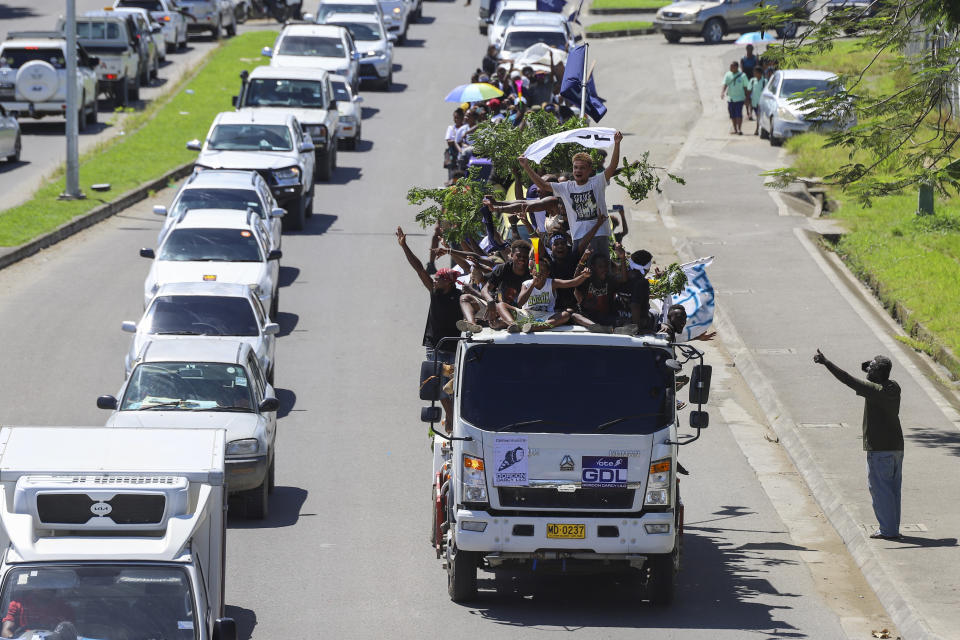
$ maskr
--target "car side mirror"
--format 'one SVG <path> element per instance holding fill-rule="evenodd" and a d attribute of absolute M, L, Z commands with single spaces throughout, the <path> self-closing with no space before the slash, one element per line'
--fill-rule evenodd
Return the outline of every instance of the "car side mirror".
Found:
<path fill-rule="evenodd" d="M 420 370 L 420 387 L 419 396 L 421 400 L 428 401 L 435 401 L 440 399 L 442 390 L 443 383 L 441 371 L 442 363 L 430 360 L 422 362 Z"/>
<path fill-rule="evenodd" d="M 212 640 L 237 640 L 237 632 L 236 623 L 233 618 L 217 618 L 214 623 L 212 635 Z"/>
<path fill-rule="evenodd" d="M 202 146 L 200 141 L 198 139 L 194 139 L 186 142 L 186 149 L 194 151 L 201 151 Z"/>
<path fill-rule="evenodd" d="M 281 208 L 273 208 L 270 213 L 270 217 L 274 217 L 277 218 L 282 217 L 286 214 L 286 210 L 285 210 Z"/>
<path fill-rule="evenodd" d="M 155 259 L 155 253 L 153 249 L 149 248 L 141 248 L 139 252 L 140 257 L 152 259 Z"/>
<path fill-rule="evenodd" d="M 359 60 L 361 59 L 361 55 L 359 51 L 354 51 L 351 56 L 353 60 Z"/>
<path fill-rule="evenodd" d="M 263 331 L 265 335 L 277 335 L 280 330 L 280 325 L 277 323 L 269 323 L 264 326 Z"/>
<path fill-rule="evenodd" d="M 156 205 L 152 207 L 153 214 L 161 216 L 166 216 L 168 212 L 167 208 L 162 205 Z"/>
<path fill-rule="evenodd" d="M 328 110 L 336 110 L 337 108 L 337 102 L 335 99 L 331 99 L 328 105 Z"/>
<path fill-rule="evenodd" d="M 308 13 L 303 13 L 302 16 L 302 20 L 308 22 L 313 22 L 316 20 L 316 16 L 314 14 Z"/>
<path fill-rule="evenodd" d="M 136 333 L 137 329 L 136 323 L 132 321 L 123 321 L 121 324 L 121 331 L 129 333 Z"/>
<path fill-rule="evenodd" d="M 273 260 L 278 260 L 282 258 L 282 251 L 278 249 L 274 249 L 269 252 L 268 257 L 268 261 Z"/>
<path fill-rule="evenodd" d="M 299 151 L 302 153 L 314 152 L 316 148 L 312 142 L 304 142 L 300 147 Z"/>
<path fill-rule="evenodd" d="M 431 424 L 440 422 L 442 415 L 441 407 L 435 406 L 421 407 L 421 414 L 420 418 L 422 422 Z"/>
<path fill-rule="evenodd" d="M 362 96 L 357 96 L 354 98 L 354 102 L 358 103 L 362 103 L 364 100 Z"/>
<path fill-rule="evenodd" d="M 232 96 L 231 101 L 233 107 L 237 107 L 238 105 L 239 100 L 239 96 L 234 95 L 236 96 Z"/>
<path fill-rule="evenodd" d="M 279 400 L 274 397 L 266 397 L 259 403 L 258 407 L 258 411 L 262 413 L 265 412 L 273 412 L 278 410 L 280 406 Z"/>
<path fill-rule="evenodd" d="M 271 48 L 266 46 L 264 47 L 263 47 L 261 51 L 261 55 L 268 58 L 271 58 L 273 53 Z"/>
<path fill-rule="evenodd" d="M 97 398 L 96 404 L 99 409 L 110 410 L 116 410 L 118 405 L 117 400 L 114 396 L 110 395 L 102 395 Z"/>
<path fill-rule="evenodd" d="M 388 36 L 388 38 L 389 42 L 394 43 L 398 42 L 398 38 L 397 34 L 391 33 Z"/>
<path fill-rule="evenodd" d="M 691 376 L 689 391 L 689 402 L 692 404 L 706 404 L 708 401 L 710 385 L 712 373 L 712 366 L 708 365 L 696 365 L 693 369 Z"/>
<path fill-rule="evenodd" d="M 689 417 L 690 427 L 696 429 L 703 429 L 708 427 L 709 423 L 709 414 L 704 411 L 690 411 Z"/>

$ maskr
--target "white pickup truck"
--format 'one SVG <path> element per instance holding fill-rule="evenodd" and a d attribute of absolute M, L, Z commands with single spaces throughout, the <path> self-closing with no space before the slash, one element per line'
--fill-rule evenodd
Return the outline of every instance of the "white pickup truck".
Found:
<path fill-rule="evenodd" d="M 0 430 L 0 481 L 3 491 L 0 522 L 9 541 L 0 566 L 0 605 L 5 613 L 2 635 L 13 638 L 156 638 L 206 640 L 236 640 L 235 621 L 223 617 L 225 516 L 224 465 L 225 436 L 223 430 L 147 429 L 113 429 L 101 427 L 5 427 Z"/>
<path fill-rule="evenodd" d="M 18 117 L 28 116 L 37 119 L 50 115 L 63 116 L 66 111 L 66 41 L 62 32 L 52 31 L 8 32 L 7 38 L 0 46 L 0 103 L 7 112 Z M 85 130 L 88 124 L 95 124 L 97 120 L 97 69 L 100 63 L 99 58 L 91 56 L 78 43 L 76 83 L 78 91 L 79 113 L 78 126 L 81 131 Z"/>
<path fill-rule="evenodd" d="M 453 405 L 450 436 L 435 428 L 433 455 L 432 539 L 438 558 L 444 557 L 450 596 L 455 601 L 468 601 L 477 595 L 477 569 L 546 573 L 617 573 L 640 586 L 638 598 L 664 604 L 672 600 L 675 572 L 679 570 L 683 516 L 677 479 L 679 446 L 695 440 L 709 421 L 701 406 L 709 393 L 710 367 L 702 364 L 702 353 L 689 345 L 669 343 L 664 336 L 597 335 L 575 327 L 517 335 L 487 330 L 458 342 L 450 393 Z M 687 362 L 700 361 L 690 372 L 690 424 L 697 434 L 678 435 L 676 373 Z M 444 375 L 434 362 L 422 363 L 420 399 L 439 400 Z M 440 420 L 439 406 L 424 407 L 420 418 L 432 424 Z"/>
<path fill-rule="evenodd" d="M 78 43 L 89 53 L 94 54 L 100 59 L 97 68 L 97 91 L 112 101 L 114 107 L 126 107 L 130 100 L 139 100 L 141 84 L 148 85 L 151 76 L 147 56 L 141 56 L 141 48 L 133 16 L 111 11 L 92 11 L 76 18 Z M 57 27 L 62 31 L 66 21 L 60 20 Z"/>

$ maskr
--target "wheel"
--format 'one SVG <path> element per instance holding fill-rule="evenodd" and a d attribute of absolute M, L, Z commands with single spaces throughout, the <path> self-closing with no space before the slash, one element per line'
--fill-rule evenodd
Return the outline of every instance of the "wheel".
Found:
<path fill-rule="evenodd" d="M 154 68 L 151 72 L 150 77 L 152 79 L 158 79 L 159 73 L 160 60 L 158 56 L 155 60 Z"/>
<path fill-rule="evenodd" d="M 237 32 L 237 25 L 235 17 L 230 25 L 226 29 L 226 33 L 228 37 L 236 36 Z"/>
<path fill-rule="evenodd" d="M 645 565 L 641 571 L 645 594 L 652 604 L 661 606 L 670 604 L 674 596 L 675 575 L 678 553 L 675 551 L 669 555 L 653 556 L 649 557 Z"/>
<path fill-rule="evenodd" d="M 322 157 L 317 157 L 316 169 L 314 179 L 326 182 L 330 180 L 333 169 L 332 151 L 328 149 L 326 154 Z"/>
<path fill-rule="evenodd" d="M 705 25 L 702 33 L 704 41 L 709 44 L 717 44 L 722 41 L 724 34 L 724 26 L 722 20 L 718 18 L 711 18 Z"/>
<path fill-rule="evenodd" d="M 271 300 L 270 308 L 268 312 L 268 315 L 271 320 L 275 320 L 278 314 L 279 300 L 279 290 L 275 292 Z"/>
<path fill-rule="evenodd" d="M 121 107 L 125 108 L 129 103 L 129 88 L 126 80 L 119 80 L 114 83 L 113 94 L 114 101 L 113 99 L 114 108 Z"/>
<path fill-rule="evenodd" d="M 382 81 L 379 88 L 383 91 L 389 92 L 391 88 L 392 82 L 392 69 L 388 72 L 388 76 Z"/>
<path fill-rule="evenodd" d="M 479 31 L 481 35 L 487 35 L 488 33 L 488 28 L 486 24 L 479 26 Z"/>
<path fill-rule="evenodd" d="M 759 135 L 760 139 L 765 140 L 769 138 L 769 132 L 764 128 L 762 124 L 760 124 L 759 133 Z M 758 121 L 759 119 L 759 113 L 758 115 Z"/>
<path fill-rule="evenodd" d="M 138 74 L 138 84 L 141 86 L 150 86 L 151 72 L 149 65 L 149 61 L 146 61 L 143 68 L 142 72 Z"/>
<path fill-rule="evenodd" d="M 7 163 L 12 163 L 19 162 L 21 157 L 22 145 L 21 137 L 19 132 L 15 140 L 14 150 L 13 154 L 9 155 L 6 159 Z"/>
<path fill-rule="evenodd" d="M 670 32 L 664 32 L 664 36 L 668 43 L 674 44 L 679 43 L 681 39 L 681 35 L 676 33 Z"/>
<path fill-rule="evenodd" d="M 257 488 L 244 492 L 244 508 L 245 514 L 248 519 L 262 520 L 267 518 L 269 509 L 269 479 L 265 478 L 262 484 Z"/>
<path fill-rule="evenodd" d="M 397 44 L 402 45 L 406 44 L 407 34 L 407 29 L 405 28 L 403 32 L 399 34 L 398 35 Z"/>
<path fill-rule="evenodd" d="M 176 48 L 182 51 L 186 49 L 188 45 L 188 33 L 185 27 L 183 34 L 183 39 L 178 42 Z"/>
<path fill-rule="evenodd" d="M 770 123 L 769 136 L 768 138 L 771 146 L 777 147 L 782 146 L 783 142 L 783 138 L 778 138 L 774 136 L 773 120 L 771 116 Z"/>
<path fill-rule="evenodd" d="M 129 89 L 128 94 L 128 101 L 140 101 L 140 87 L 139 82 L 135 80 L 132 88 Z"/>
<path fill-rule="evenodd" d="M 271 364 L 271 366 L 267 373 L 266 377 L 267 381 L 271 386 L 274 385 L 275 375 L 275 365 Z M 272 491 L 272 484 L 271 486 L 271 493 Z"/>
<path fill-rule="evenodd" d="M 79 109 L 78 110 L 78 132 L 85 132 L 87 128 L 88 120 L 86 110 L 84 106 L 85 102 L 85 95 L 82 95 Z"/>
<path fill-rule="evenodd" d="M 222 27 L 222 22 L 218 21 L 217 25 L 211 28 L 211 38 L 217 41 L 221 39 Z"/>
<path fill-rule="evenodd" d="M 269 494 L 273 494 L 275 487 L 275 457 L 270 463 L 268 470 L 267 485 L 267 489 Z M 271 385 L 273 380 L 270 380 Z"/>
<path fill-rule="evenodd" d="M 479 558 L 478 553 L 456 549 L 456 542 L 452 540 L 447 543 L 446 555 L 448 578 L 448 593 L 451 600 L 458 603 L 471 601 L 477 597 L 477 566 Z"/>
<path fill-rule="evenodd" d="M 332 159 L 332 165 L 333 169 L 337 169 L 337 145 L 335 140 L 330 143 Z M 313 190 L 311 190 L 311 197 L 313 194 Z"/>
<path fill-rule="evenodd" d="M 305 205 L 305 217 L 309 218 L 313 216 L 314 211 L 315 191 L 315 185 L 311 187 L 308 196 L 308 204 Z"/>

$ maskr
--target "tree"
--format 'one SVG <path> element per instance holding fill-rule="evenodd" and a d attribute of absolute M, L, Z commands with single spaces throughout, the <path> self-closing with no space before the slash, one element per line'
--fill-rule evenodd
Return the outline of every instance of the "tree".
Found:
<path fill-rule="evenodd" d="M 957 109 L 960 104 L 960 39 L 956 30 L 960 21 L 960 0 L 878 0 L 873 7 L 849 7 L 824 16 L 820 21 L 804 21 L 805 30 L 793 41 L 769 46 L 764 54 L 784 68 L 802 67 L 812 56 L 832 50 L 838 38 L 855 31 L 859 36 L 859 50 L 871 53 L 866 65 L 838 76 L 830 91 L 807 91 L 796 98 L 812 109 L 808 118 L 844 122 L 855 116 L 857 124 L 851 128 L 830 133 L 825 146 L 846 149 L 848 161 L 833 173 L 823 177 L 826 183 L 840 187 L 869 205 L 871 198 L 898 193 L 911 186 L 930 185 L 943 195 L 960 191 L 960 166 L 958 148 L 960 133 Z M 789 17 L 772 7 L 762 7 L 752 12 L 767 31 Z M 866 85 L 866 76 L 883 72 L 894 79 L 893 89 L 880 90 Z M 769 173 L 781 187 L 798 177 L 792 169 L 778 169 Z"/>

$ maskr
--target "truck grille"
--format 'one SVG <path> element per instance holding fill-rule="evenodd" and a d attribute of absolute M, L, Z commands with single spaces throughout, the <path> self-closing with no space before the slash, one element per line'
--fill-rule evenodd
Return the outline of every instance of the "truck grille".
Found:
<path fill-rule="evenodd" d="M 582 488 L 572 492 L 561 492 L 553 489 L 529 488 L 520 487 L 516 488 L 498 488 L 501 507 L 513 507 L 547 509 L 560 509 L 599 510 L 612 509 L 625 510 L 633 507 L 635 493 L 634 489 Z"/>
<path fill-rule="evenodd" d="M 40 521 L 45 524 L 85 524 L 92 518 L 98 517 L 90 509 L 97 501 L 82 493 L 63 493 L 37 494 L 37 511 Z M 118 494 L 109 500 L 103 501 L 112 507 L 108 517 L 118 524 L 127 525 L 159 524 L 162 520 L 166 505 L 166 496 L 162 494 Z"/>

